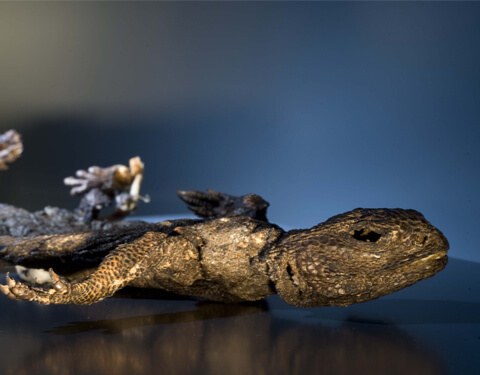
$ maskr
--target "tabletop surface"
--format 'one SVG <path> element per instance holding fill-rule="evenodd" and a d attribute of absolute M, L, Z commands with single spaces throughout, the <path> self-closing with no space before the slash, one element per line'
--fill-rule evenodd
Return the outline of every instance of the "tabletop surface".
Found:
<path fill-rule="evenodd" d="M 371 374 L 374 367 L 377 374 L 476 374 L 480 363 L 480 264 L 453 258 L 445 270 L 432 278 L 380 299 L 347 307 L 293 308 L 274 295 L 259 303 L 230 305 L 200 301 L 157 291 L 127 290 L 112 298 L 90 306 L 46 306 L 0 298 L 1 319 L 0 324 L 0 372 L 6 374 L 127 374 L 135 373 L 198 374 Z M 0 267 L 1 279 L 14 268 L 5 265 Z"/>

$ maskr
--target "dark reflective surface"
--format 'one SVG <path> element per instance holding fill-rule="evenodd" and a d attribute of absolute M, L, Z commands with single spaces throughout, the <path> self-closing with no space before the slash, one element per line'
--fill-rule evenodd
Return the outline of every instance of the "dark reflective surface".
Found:
<path fill-rule="evenodd" d="M 480 264 L 452 259 L 446 269 L 435 277 L 382 299 L 345 308 L 325 308 L 303 309 L 290 307 L 275 296 L 255 304 L 231 305 L 203 302 L 154 291 L 125 290 L 115 298 L 90 306 L 44 306 L 0 298 L 2 317 L 0 324 L 0 374 L 130 374 L 134 373 L 191 374 L 368 374 L 376 373 L 403 374 L 476 374 L 480 361 Z M 1 277 L 10 268 L 3 266 Z"/>

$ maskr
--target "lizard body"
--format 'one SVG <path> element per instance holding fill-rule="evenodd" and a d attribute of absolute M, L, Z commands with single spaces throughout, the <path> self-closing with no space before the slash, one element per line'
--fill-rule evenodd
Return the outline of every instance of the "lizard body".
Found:
<path fill-rule="evenodd" d="M 52 273 L 54 287 L 46 290 L 22 284 L 10 279 L 2 291 L 10 297 L 46 303 L 63 303 L 90 304 L 110 296 L 124 286 L 159 288 L 180 294 L 200 297 L 210 300 L 226 302 L 254 301 L 276 292 L 290 304 L 303 307 L 341 305 L 367 301 L 393 292 L 432 276 L 446 266 L 448 242 L 440 231 L 434 227 L 417 211 L 397 209 L 357 209 L 334 217 L 310 229 L 286 232 L 277 226 L 248 216 L 236 216 L 194 221 L 169 221 L 156 224 L 140 224 L 108 234 L 102 232 L 46 235 L 29 238 L 6 236 L 0 237 L 1 257 L 10 262 L 29 266 L 48 263 L 74 267 L 78 259 L 89 260 L 95 265 L 93 272 L 80 282 L 68 282 Z"/>

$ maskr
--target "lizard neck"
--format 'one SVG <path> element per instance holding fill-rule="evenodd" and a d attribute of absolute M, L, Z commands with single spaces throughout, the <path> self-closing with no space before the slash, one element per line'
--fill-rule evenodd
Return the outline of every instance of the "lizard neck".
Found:
<path fill-rule="evenodd" d="M 283 233 L 276 243 L 269 248 L 264 257 L 264 261 L 268 276 L 275 291 L 283 300 L 292 305 L 297 305 L 302 298 L 302 291 L 300 288 L 299 272 L 295 256 L 295 247 L 292 246 L 292 242 L 298 234 L 308 235 L 309 229 L 303 230 L 296 230 Z"/>

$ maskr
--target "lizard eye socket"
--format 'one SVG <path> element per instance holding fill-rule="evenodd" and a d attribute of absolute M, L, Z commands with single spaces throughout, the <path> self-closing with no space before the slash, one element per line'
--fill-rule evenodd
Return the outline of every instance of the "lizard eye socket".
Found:
<path fill-rule="evenodd" d="M 381 234 L 378 233 L 365 228 L 363 228 L 359 230 L 355 230 L 352 234 L 352 237 L 357 240 L 359 241 L 368 242 L 376 242 L 381 238 Z"/>

